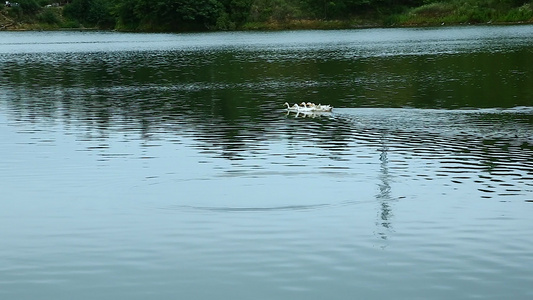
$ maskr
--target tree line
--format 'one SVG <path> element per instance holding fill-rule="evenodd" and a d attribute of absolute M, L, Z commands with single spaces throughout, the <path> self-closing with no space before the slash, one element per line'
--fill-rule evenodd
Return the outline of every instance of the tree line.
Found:
<path fill-rule="evenodd" d="M 246 23 L 265 23 L 269 22 L 280 23 L 297 20 L 348 20 L 354 16 L 378 11 L 380 12 L 397 10 L 401 7 L 412 7 L 422 4 L 424 0 L 60 0 L 68 1 L 61 12 L 63 17 L 68 18 L 70 26 L 95 27 L 101 28 L 140 31 L 179 31 L 202 30 L 229 30 L 242 29 Z M 27 14 L 37 13 L 39 5 L 46 6 L 57 0 L 17 0 L 20 5 L 17 9 Z M 52 23 L 60 23 L 59 18 L 55 17 L 49 12 L 40 17 L 41 21 Z"/>
<path fill-rule="evenodd" d="M 127 30 L 174 31 L 203 30 L 232 30 L 241 28 L 245 23 L 284 22 L 295 20 L 346 20 L 357 14 L 368 12 L 375 8 L 388 9 L 398 6 L 418 6 L 425 0 L 73 0 L 70 4 L 65 7 L 65 15 L 88 25 L 109 26 Z"/>
<path fill-rule="evenodd" d="M 17 6 L 9 8 L 11 15 L 37 15 L 38 21 L 65 27 L 77 27 L 124 30 L 129 31 L 186 31 L 209 30 L 234 30 L 252 28 L 251 24 L 284 24 L 297 21 L 307 21 L 312 20 L 321 22 L 336 21 L 352 22 L 357 19 L 380 26 L 385 25 L 427 24 L 445 22 L 455 23 L 468 22 L 478 23 L 495 21 L 533 21 L 533 0 L 58 0 L 67 2 L 57 4 L 57 0 L 17 0 Z"/>

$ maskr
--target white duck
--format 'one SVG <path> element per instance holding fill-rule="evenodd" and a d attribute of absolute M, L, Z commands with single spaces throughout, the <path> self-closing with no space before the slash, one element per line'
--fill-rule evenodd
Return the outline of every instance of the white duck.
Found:
<path fill-rule="evenodd" d="M 332 111 L 332 106 L 328 105 L 320 105 L 322 104 L 317 105 L 313 103 L 309 102 L 305 103 L 306 102 L 301 102 L 300 105 L 296 104 L 290 106 L 289 103 L 285 102 L 284 105 L 285 105 L 287 110 L 289 111 L 300 112 L 328 112 Z"/>
<path fill-rule="evenodd" d="M 320 111 L 327 112 L 333 111 L 332 110 L 333 107 L 329 105 L 324 105 L 318 104 L 316 107 L 316 111 Z"/>
<path fill-rule="evenodd" d="M 295 104 L 292 106 L 288 105 L 290 104 L 286 102 L 283 104 L 285 105 L 287 110 L 290 111 L 298 111 L 300 107 L 296 104 Z"/>

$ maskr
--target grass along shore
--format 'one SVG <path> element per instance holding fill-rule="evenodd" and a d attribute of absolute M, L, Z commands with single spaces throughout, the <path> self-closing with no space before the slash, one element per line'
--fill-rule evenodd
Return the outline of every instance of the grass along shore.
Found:
<path fill-rule="evenodd" d="M 519 23 L 533 23 L 533 2 L 525 3 L 516 7 L 509 7 L 508 5 L 498 4 L 494 1 L 487 0 L 481 1 L 468 1 L 454 0 L 456 1 L 438 2 L 434 2 L 410 9 L 402 14 L 395 14 L 387 17 L 385 24 L 392 26 L 396 25 L 403 26 L 437 25 L 448 24 L 503 24 L 510 23 L 514 24 Z"/>

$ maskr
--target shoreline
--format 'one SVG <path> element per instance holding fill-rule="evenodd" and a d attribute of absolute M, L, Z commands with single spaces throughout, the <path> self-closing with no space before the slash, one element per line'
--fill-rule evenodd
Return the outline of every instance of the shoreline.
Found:
<path fill-rule="evenodd" d="M 281 31 L 316 30 L 340 30 L 361 29 L 384 28 L 419 28 L 442 27 L 467 26 L 506 26 L 533 25 L 533 21 L 520 21 L 516 22 L 497 22 L 475 23 L 430 23 L 392 24 L 394 25 L 370 24 L 363 24 L 359 23 L 355 24 L 345 24 L 342 26 L 331 26 L 330 24 L 317 26 L 299 26 L 298 22 L 280 23 L 273 24 L 271 23 L 255 23 L 233 30 L 215 30 L 193 31 L 155 31 L 108 29 L 95 27 L 91 28 L 82 27 L 78 28 L 72 27 L 54 27 L 33 25 L 13 28 L 1 26 L 0 32 L 46 31 L 80 31 L 84 32 L 95 31 L 99 31 L 137 33 L 184 33 L 207 32 L 226 32 Z M 327 23 L 332 22 L 327 20 Z"/>

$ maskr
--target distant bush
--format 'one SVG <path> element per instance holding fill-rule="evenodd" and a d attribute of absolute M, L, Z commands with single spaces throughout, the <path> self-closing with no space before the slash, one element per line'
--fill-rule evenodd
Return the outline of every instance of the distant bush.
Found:
<path fill-rule="evenodd" d="M 522 21 L 527 21 L 532 19 L 533 17 L 533 12 L 532 5 L 528 3 L 517 8 L 511 9 L 508 13 L 504 18 L 503 21 L 511 22 Z"/>
<path fill-rule="evenodd" d="M 34 14 L 38 12 L 41 8 L 41 6 L 34 0 L 17 0 L 18 4 L 19 2 L 19 6 L 22 10 L 22 13 L 27 14 Z"/>
<path fill-rule="evenodd" d="M 17 19 L 22 17 L 23 15 L 23 11 L 21 7 L 19 6 L 12 6 L 7 10 L 7 14 L 9 17 Z"/>
<path fill-rule="evenodd" d="M 59 12 L 57 9 L 49 8 L 44 8 L 41 13 L 37 15 L 37 18 L 39 22 L 48 24 L 52 25 L 57 24 L 55 25 L 60 25 L 61 23 Z"/>
<path fill-rule="evenodd" d="M 78 21 L 74 20 L 65 20 L 65 21 L 60 24 L 59 24 L 61 28 L 78 28 L 82 27 L 80 23 Z"/>
<path fill-rule="evenodd" d="M 236 23 L 232 21 L 228 13 L 224 12 L 220 14 L 220 15 L 217 19 L 214 28 L 216 30 L 235 30 L 236 28 Z"/>
<path fill-rule="evenodd" d="M 419 7 L 415 8 L 411 11 L 412 14 L 417 15 L 429 17 L 440 17 L 448 15 L 452 13 L 454 9 L 454 7 L 452 4 L 448 3 L 439 2 L 435 2 L 435 3 L 426 4 Z"/>

